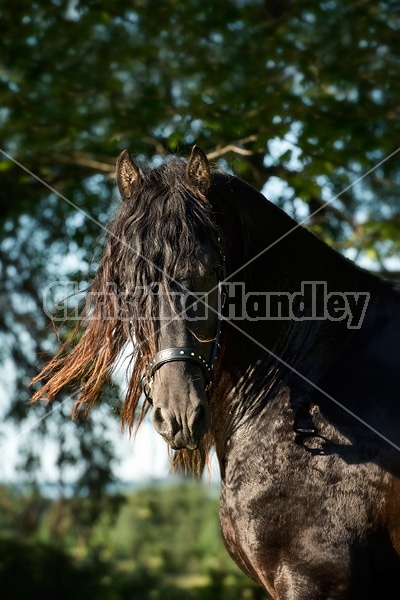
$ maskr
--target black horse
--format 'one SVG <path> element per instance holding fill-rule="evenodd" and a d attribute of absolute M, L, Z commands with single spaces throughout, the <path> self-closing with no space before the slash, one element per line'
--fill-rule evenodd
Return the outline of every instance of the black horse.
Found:
<path fill-rule="evenodd" d="M 242 570 L 279 600 L 399 599 L 400 592 L 400 381 L 400 296 L 390 285 L 353 265 L 296 223 L 247 184 L 228 174 L 211 171 L 205 154 L 195 146 L 187 162 L 173 157 L 154 169 L 135 166 L 126 150 L 117 161 L 117 181 L 123 202 L 111 226 L 108 242 L 76 333 L 75 341 L 67 342 L 36 379 L 47 381 L 35 397 L 51 398 L 68 382 L 78 379 L 82 390 L 75 409 L 90 408 L 100 395 L 125 344 L 131 341 L 136 349 L 132 357 L 132 375 L 122 411 L 122 420 L 132 428 L 151 407 L 154 426 L 185 464 L 195 467 L 215 446 L 221 473 L 221 527 L 227 549 Z M 139 415 L 135 418 L 143 388 L 146 397 Z"/>

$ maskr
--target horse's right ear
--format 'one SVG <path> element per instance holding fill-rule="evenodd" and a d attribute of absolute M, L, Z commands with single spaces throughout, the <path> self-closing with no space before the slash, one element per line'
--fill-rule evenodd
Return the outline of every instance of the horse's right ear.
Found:
<path fill-rule="evenodd" d="M 210 166 L 206 154 L 196 145 L 192 148 L 186 169 L 186 178 L 188 182 L 193 188 L 197 189 L 205 196 L 211 184 L 211 179 Z"/>
<path fill-rule="evenodd" d="M 139 179 L 140 173 L 138 168 L 131 158 L 129 152 L 125 148 L 118 157 L 116 163 L 116 179 L 120 194 L 123 200 L 129 199 L 131 197 L 133 188 L 137 183 Z"/>

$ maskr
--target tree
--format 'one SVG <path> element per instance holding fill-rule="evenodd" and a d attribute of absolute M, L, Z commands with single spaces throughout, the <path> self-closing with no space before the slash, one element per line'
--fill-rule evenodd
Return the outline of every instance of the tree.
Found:
<path fill-rule="evenodd" d="M 186 155 L 191 144 L 198 143 L 220 167 L 229 168 L 255 186 L 273 194 L 272 199 L 297 218 L 309 216 L 308 226 L 333 246 L 360 260 L 370 256 L 373 268 L 386 276 L 398 277 L 398 264 L 392 260 L 399 250 L 400 228 L 398 149 L 400 80 L 398 33 L 400 17 L 395 0 L 376 2 L 333 0 L 295 2 L 270 0 L 217 0 L 213 1 L 137 0 L 131 3 L 105 0 L 32 2 L 21 0 L 1 8 L 1 111 L 0 168 L 2 175 L 0 218 L 3 236 L 0 248 L 0 265 L 2 278 L 0 326 L 3 342 L 2 360 L 6 366 L 16 365 L 14 398 L 7 416 L 19 421 L 31 411 L 26 385 L 37 366 L 37 356 L 52 353 L 56 340 L 42 306 L 45 287 L 61 277 L 86 282 L 94 270 L 105 225 L 112 212 L 114 158 L 126 147 L 140 159 L 155 160 L 172 151 Z M 83 448 L 67 448 L 60 444 L 59 467 L 81 459 Z M 111 452 L 99 443 L 97 461 L 107 463 Z M 98 438 L 94 426 L 87 426 L 85 440 Z M 60 409 L 58 415 L 63 423 L 70 411 Z M 337 200 L 322 210 L 324 202 L 340 194 Z M 112 479 L 111 471 L 104 471 L 103 483 Z M 40 433 L 45 433 L 49 420 L 42 420 Z M 35 463 L 30 449 L 26 465 Z M 89 467 L 93 455 L 86 452 Z"/>

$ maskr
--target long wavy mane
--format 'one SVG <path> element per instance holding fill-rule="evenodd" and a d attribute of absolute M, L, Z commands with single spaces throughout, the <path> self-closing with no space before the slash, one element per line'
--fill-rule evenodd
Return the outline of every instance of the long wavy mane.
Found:
<path fill-rule="evenodd" d="M 137 181 L 121 204 L 108 229 L 110 234 L 95 277 L 89 289 L 86 300 L 72 333 L 59 349 L 54 357 L 30 383 L 44 385 L 33 394 L 33 401 L 44 399 L 49 402 L 67 385 L 77 385 L 79 393 L 74 405 L 73 416 L 82 410 L 89 411 L 100 398 L 110 380 L 117 361 L 127 344 L 132 342 L 131 373 L 121 413 L 122 423 L 130 429 L 136 424 L 140 425 L 148 409 L 146 402 L 138 414 L 138 406 L 142 394 L 141 375 L 146 363 L 156 352 L 160 321 L 155 319 L 158 310 L 157 295 L 148 292 L 154 283 L 169 291 L 172 283 L 183 278 L 193 266 L 193 260 L 199 260 L 203 242 L 218 243 L 218 232 L 210 205 L 203 194 L 188 185 L 185 175 L 186 162 L 174 157 L 157 168 L 140 167 Z"/>

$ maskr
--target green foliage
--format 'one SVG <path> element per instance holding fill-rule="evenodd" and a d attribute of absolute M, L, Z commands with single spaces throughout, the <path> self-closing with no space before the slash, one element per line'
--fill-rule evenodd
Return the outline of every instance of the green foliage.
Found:
<path fill-rule="evenodd" d="M 118 596 L 112 591 L 107 583 L 107 570 L 101 562 L 78 565 L 64 552 L 48 545 L 35 543 L 35 544 L 0 538 L 0 583 L 4 600 L 25 600 L 29 597 L 47 599 L 56 597 L 62 600 L 96 598 L 96 600 L 117 600 Z"/>
<path fill-rule="evenodd" d="M 118 513 L 119 496 L 108 500 L 116 506 L 113 520 L 107 512 L 103 512 L 88 536 L 76 526 L 73 515 L 78 505 L 82 511 L 91 499 L 62 498 L 51 501 L 40 496 L 35 498 L 14 493 L 4 488 L 0 494 L 2 513 L 0 524 L 0 587 L 9 590 L 9 596 L 1 594 L 6 599 L 18 600 L 37 595 L 46 599 L 55 596 L 64 599 L 96 598 L 96 600 L 151 599 L 175 600 L 183 597 L 189 600 L 261 600 L 269 597 L 246 578 L 231 561 L 222 545 L 218 519 L 218 501 L 214 492 L 200 483 L 193 482 L 164 487 L 154 486 L 130 493 L 125 499 L 122 510 Z M 17 519 L 26 526 L 16 526 Z M 30 526 L 25 517 L 30 513 Z"/>
<path fill-rule="evenodd" d="M 210 561 L 209 568 L 218 567 L 213 562 L 219 549 L 218 501 L 211 499 L 205 488 L 199 483 L 162 488 L 158 487 L 143 490 L 134 494 L 124 506 L 119 516 L 114 529 L 112 543 L 117 555 L 129 557 L 139 566 L 148 570 L 154 565 L 158 568 L 162 568 L 172 573 L 195 572 L 201 563 L 206 564 Z"/>

